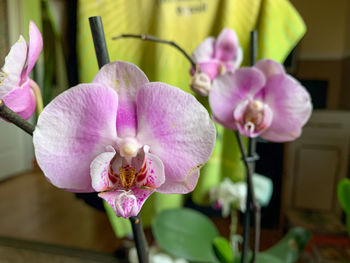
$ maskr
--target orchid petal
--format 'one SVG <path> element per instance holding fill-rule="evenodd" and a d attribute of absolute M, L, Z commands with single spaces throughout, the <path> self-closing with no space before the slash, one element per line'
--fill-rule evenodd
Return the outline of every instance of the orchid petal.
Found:
<path fill-rule="evenodd" d="M 114 186 L 116 182 L 112 182 L 111 178 L 109 178 L 109 172 L 110 164 L 113 158 L 115 157 L 116 153 L 113 147 L 109 146 L 107 150 L 109 151 L 105 152 L 104 152 L 98 155 L 92 162 L 90 166 L 91 182 L 93 189 L 97 192 L 111 190 L 113 186 Z"/>
<path fill-rule="evenodd" d="M 118 61 L 103 66 L 92 82 L 96 83 L 100 83 L 115 90 L 118 94 L 119 98 L 117 121 L 116 121 L 118 136 L 121 137 L 125 137 L 129 136 L 132 137 L 136 135 L 137 125 L 136 105 L 135 102 L 137 91 L 145 84 L 149 82 L 146 76 L 138 67 L 130 63 Z"/>
<path fill-rule="evenodd" d="M 241 64 L 243 60 L 243 51 L 241 47 L 239 45 L 237 52 L 234 62 L 234 64 L 237 70 L 237 67 L 238 69 Z"/>
<path fill-rule="evenodd" d="M 266 94 L 265 101 L 273 111 L 274 115 L 272 123 L 268 130 L 261 135 L 262 138 L 272 141 L 281 142 L 294 140 L 300 136 L 302 128 L 311 115 L 312 107 L 310 96 L 303 86 L 290 76 L 284 75 L 276 75 L 269 78 L 266 84 Z"/>
<path fill-rule="evenodd" d="M 233 117 L 234 110 L 241 101 L 252 99 L 257 92 L 262 89 L 265 83 L 265 79 L 263 75 L 259 70 L 252 68 L 241 68 L 233 73 L 229 72 L 215 79 L 213 83 L 212 89 L 209 95 L 209 103 L 215 120 L 227 128 L 235 130 L 236 126 Z"/>
<path fill-rule="evenodd" d="M 117 216 L 127 218 L 138 215 L 141 208 L 144 203 L 147 199 L 153 192 L 153 190 L 145 189 L 140 189 L 136 188 L 128 191 L 121 190 L 117 190 L 106 192 L 99 193 L 99 197 L 103 198 L 113 209 Z"/>
<path fill-rule="evenodd" d="M 36 103 L 34 95 L 30 88 L 29 81 L 28 81 L 20 87 L 18 87 L 9 92 L 8 94 L 3 97 L 3 100 L 7 106 L 8 107 L 19 115 L 24 119 L 26 120 L 30 118 L 33 114 L 35 110 Z"/>
<path fill-rule="evenodd" d="M 200 71 L 208 75 L 209 76 L 211 81 L 213 81 L 219 74 L 220 76 L 223 69 L 224 71 L 224 65 L 217 61 L 212 60 L 212 61 L 207 62 L 203 62 L 198 64 Z"/>
<path fill-rule="evenodd" d="M 28 64 L 25 72 L 23 77 L 26 78 L 29 74 L 33 68 L 39 56 L 43 46 L 43 42 L 41 34 L 39 30 L 33 21 L 30 21 L 29 28 L 29 38 L 28 53 L 27 62 Z"/>
<path fill-rule="evenodd" d="M 90 164 L 98 154 L 105 151 L 106 145 L 114 145 L 116 136 L 116 126 L 115 128 L 118 100 L 118 95 L 110 88 L 96 84 L 82 84 L 72 88 L 64 92 L 57 97 L 48 105 L 44 109 L 40 115 L 34 132 L 33 139 L 37 161 L 44 173 L 55 186 L 76 191 L 94 191 L 91 185 L 90 168 Z"/>
<path fill-rule="evenodd" d="M 198 64 L 199 63 L 209 61 L 212 59 L 213 59 L 214 53 L 215 38 L 213 37 L 208 37 L 195 49 L 192 56 L 194 61 Z"/>
<path fill-rule="evenodd" d="M 20 80 L 20 76 L 26 61 L 27 49 L 27 45 L 25 40 L 21 35 L 17 42 L 12 46 L 10 51 L 8 55 L 7 55 L 5 59 L 5 63 L 0 72 L 0 98 L 2 98 L 8 93 L 14 89 L 18 87 Z"/>
<path fill-rule="evenodd" d="M 243 52 L 241 47 L 238 47 L 237 53 L 235 57 L 232 61 L 226 62 L 224 62 L 225 67 L 226 71 L 231 72 L 233 72 L 238 69 L 242 62 L 243 58 Z"/>
<path fill-rule="evenodd" d="M 265 77 L 268 78 L 274 75 L 283 74 L 285 74 L 285 70 L 283 66 L 279 63 L 273 60 L 267 59 L 263 60 L 261 60 L 254 65 L 254 67 L 260 70 L 264 73 Z"/>
<path fill-rule="evenodd" d="M 164 166 L 162 162 L 158 157 L 153 154 L 149 153 L 145 153 L 145 159 L 144 163 L 139 172 L 136 178 L 136 187 L 146 187 L 155 189 L 160 187 L 165 181 L 165 179 Z"/>
<path fill-rule="evenodd" d="M 221 61 L 226 62 L 230 61 L 236 58 L 237 53 L 239 44 L 237 36 L 235 32 L 231 29 L 226 28 L 221 31 L 220 35 L 219 35 L 215 44 L 215 58 Z"/>
<path fill-rule="evenodd" d="M 199 174 L 198 170 L 210 157 L 215 141 L 216 134 L 214 124 L 210 119 L 207 111 L 193 96 L 167 84 L 161 83 L 149 83 L 139 90 L 137 95 L 138 133 L 137 137 L 139 141 L 146 142 L 150 148 L 150 153 L 152 153 L 161 159 L 164 165 L 166 177 L 166 182 L 157 189 L 158 192 L 167 193 L 186 193 L 192 191 L 198 179 Z"/>

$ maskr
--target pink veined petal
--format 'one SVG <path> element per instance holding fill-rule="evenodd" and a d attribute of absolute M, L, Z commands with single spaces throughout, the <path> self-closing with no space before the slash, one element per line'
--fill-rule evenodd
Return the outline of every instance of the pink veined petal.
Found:
<path fill-rule="evenodd" d="M 33 137 L 36 158 L 39 165 L 52 184 L 60 188 L 71 189 L 71 191 L 94 191 L 91 185 L 90 169 L 90 165 L 96 156 L 101 153 L 106 151 L 105 147 L 108 145 L 114 145 L 116 138 L 116 130 L 115 126 L 117 113 L 118 97 L 116 92 L 109 88 L 96 83 L 94 84 L 82 84 L 65 91 L 48 104 L 40 115 L 38 121 Z"/>
<path fill-rule="evenodd" d="M 217 61 L 211 60 L 213 61 L 206 62 L 202 62 L 198 64 L 200 71 L 205 73 L 209 76 L 211 81 L 213 81 L 217 76 L 221 75 L 221 72 L 226 69 L 224 69 L 224 65 Z"/>
<path fill-rule="evenodd" d="M 243 60 L 243 51 L 241 47 L 239 46 L 235 57 L 230 64 L 234 66 L 229 67 L 228 65 L 227 67 L 228 62 L 226 65 L 227 71 L 234 71 L 239 68 Z"/>
<path fill-rule="evenodd" d="M 238 47 L 237 53 L 236 55 L 231 61 L 225 62 L 225 65 L 226 71 L 231 72 L 233 72 L 239 68 L 242 62 L 243 58 L 243 52 L 241 48 L 242 47 Z"/>
<path fill-rule="evenodd" d="M 29 28 L 29 42 L 28 49 L 27 66 L 26 70 L 23 76 L 22 76 L 25 81 L 26 78 L 32 70 L 41 52 L 43 46 L 43 42 L 41 34 L 39 30 L 33 21 L 30 21 Z"/>
<path fill-rule="evenodd" d="M 121 190 L 117 190 L 106 192 L 99 193 L 99 197 L 103 198 L 113 209 L 115 213 L 118 217 L 122 217 L 127 218 L 138 215 L 144 203 L 147 199 L 154 191 L 150 189 L 141 189 L 135 188 L 128 191 Z"/>
<path fill-rule="evenodd" d="M 109 173 L 110 164 L 113 158 L 115 157 L 116 153 L 113 147 L 109 146 L 107 150 L 109 151 L 105 152 L 104 152 L 98 155 L 92 162 L 90 166 L 91 182 L 93 189 L 97 192 L 105 191 L 113 189 L 113 187 L 116 183 L 116 181 L 111 181 L 115 179 L 114 178 L 110 178 Z"/>
<path fill-rule="evenodd" d="M 215 142 L 216 132 L 214 124 L 210 119 L 207 110 L 191 95 L 179 89 L 163 83 L 149 83 L 142 88 L 137 95 L 138 132 L 137 137 L 142 143 L 150 146 L 150 152 L 160 158 L 164 165 L 166 178 L 165 183 L 156 190 L 162 193 L 187 193 L 192 191 L 198 179 L 199 174 L 198 170 L 209 158 L 212 152 Z"/>
<path fill-rule="evenodd" d="M 35 110 L 36 103 L 34 95 L 30 88 L 29 82 L 29 78 L 26 83 L 25 83 L 20 87 L 18 87 L 14 89 L 7 94 L 2 98 L 5 103 L 11 110 L 15 112 L 19 115 L 24 119 L 29 119 L 33 114 Z"/>
<path fill-rule="evenodd" d="M 192 54 L 193 59 L 197 64 L 202 62 L 209 61 L 214 58 L 214 52 L 215 38 L 213 37 L 209 37 L 204 40 L 204 41 L 200 43 L 196 49 L 194 50 L 193 55 Z"/>
<path fill-rule="evenodd" d="M 263 59 L 265 60 L 261 60 L 254 65 L 254 67 L 262 71 L 267 79 L 272 76 L 274 75 L 281 74 L 285 74 L 285 70 L 283 66 L 279 63 L 273 60 L 269 59 Z"/>
<path fill-rule="evenodd" d="M 233 118 L 233 111 L 240 102 L 254 98 L 255 94 L 261 90 L 265 83 L 264 75 L 259 70 L 252 68 L 240 68 L 233 73 L 229 72 L 215 79 L 212 86 L 212 89 L 209 95 L 209 101 L 212 113 L 216 121 L 228 129 L 237 129 Z"/>
<path fill-rule="evenodd" d="M 231 29 L 226 28 L 221 31 L 220 35 L 219 35 L 215 44 L 215 53 L 214 57 L 219 60 L 225 62 L 231 61 L 232 60 L 236 58 L 238 50 L 239 42 L 238 44 L 238 39 L 236 33 Z"/>
<path fill-rule="evenodd" d="M 136 66 L 130 63 L 118 61 L 103 66 L 92 82 L 96 83 L 101 83 L 111 88 L 117 92 L 119 98 L 117 122 L 116 123 L 118 135 L 120 137 L 126 137 L 128 136 L 133 137 L 136 135 L 137 125 L 136 107 L 135 100 L 137 91 L 145 84 L 149 82 L 145 74 Z"/>
<path fill-rule="evenodd" d="M 145 153 L 145 159 L 143 164 L 136 178 L 136 181 L 135 186 L 139 188 L 142 187 L 148 187 L 154 189 L 155 189 L 161 186 L 165 181 L 164 166 L 162 162 L 158 157 L 153 154 L 149 153 Z"/>
<path fill-rule="evenodd" d="M 23 68 L 25 64 L 27 53 L 27 45 L 25 40 L 21 35 L 17 42 L 12 46 L 10 51 L 8 55 L 6 56 L 4 65 L 0 71 L 0 98 L 2 98 L 8 93 L 19 86 L 20 78 Z"/>
<path fill-rule="evenodd" d="M 262 138 L 272 141 L 281 142 L 294 140 L 300 136 L 302 127 L 307 121 L 311 115 L 312 107 L 310 96 L 303 86 L 293 78 L 287 75 L 276 75 L 270 77 L 266 84 L 265 104 L 266 102 L 273 111 L 274 115 L 272 123 L 268 130 L 261 135 Z"/>

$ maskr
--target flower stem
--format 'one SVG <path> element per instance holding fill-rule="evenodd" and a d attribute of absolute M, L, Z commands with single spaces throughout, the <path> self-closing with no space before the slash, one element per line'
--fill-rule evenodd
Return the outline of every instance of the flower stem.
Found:
<path fill-rule="evenodd" d="M 182 48 L 176 43 L 174 41 L 170 41 L 158 38 L 154 36 L 141 34 L 143 35 L 135 34 L 122 34 L 111 38 L 114 40 L 116 40 L 124 38 L 135 38 L 140 39 L 145 41 L 149 41 L 166 44 L 174 47 L 180 51 L 187 59 L 190 63 L 191 63 L 192 67 L 196 68 L 196 64 L 189 54 Z"/>
<path fill-rule="evenodd" d="M 258 157 L 256 150 L 256 138 L 249 138 L 248 145 L 249 149 L 248 153 L 248 157 L 257 157 L 252 161 L 250 162 L 251 166 L 250 177 L 251 197 L 252 195 L 251 201 L 253 206 L 254 220 L 255 227 L 254 228 L 254 244 L 253 255 L 251 261 L 253 263 L 256 261 L 256 258 L 259 251 L 260 239 L 260 233 L 261 213 L 260 206 L 255 198 L 252 177 L 254 173 L 255 169 L 255 162 Z M 257 30 L 253 30 L 250 34 L 250 63 L 252 67 L 255 64 L 257 59 L 257 39 L 258 37 Z"/>
<path fill-rule="evenodd" d="M 247 192 L 246 211 L 244 215 L 243 238 L 243 247 L 242 251 L 241 262 L 243 263 L 247 262 L 248 251 L 249 243 L 250 225 L 251 219 L 251 209 L 253 209 L 254 221 L 254 245 L 253 254 L 251 262 L 255 262 L 259 250 L 260 234 L 260 208 L 255 198 L 252 176 L 254 172 L 255 166 L 255 161 L 259 158 L 256 153 L 256 143 L 255 138 L 248 138 L 248 153 L 245 151 L 241 136 L 238 132 L 235 132 L 239 147 L 242 154 L 242 159 L 245 165 L 246 169 Z"/>
<path fill-rule="evenodd" d="M 133 216 L 135 217 L 130 217 L 130 221 L 132 225 L 133 234 L 137 251 L 139 262 L 140 263 L 147 263 L 149 262 L 148 253 L 148 247 L 147 243 L 140 218 L 137 216 Z"/>
<path fill-rule="evenodd" d="M 238 225 L 237 211 L 235 208 L 231 207 L 230 222 L 230 243 L 232 250 L 234 256 L 238 254 L 238 245 L 240 241 L 241 237 L 241 236 L 237 234 L 237 223 Z"/>
<path fill-rule="evenodd" d="M 102 21 L 100 16 L 89 17 L 90 26 L 95 48 L 95 51 L 98 62 L 99 68 L 103 67 L 105 64 L 109 63 L 109 57 L 105 38 Z M 132 225 L 133 234 L 137 251 L 139 263 L 148 263 L 148 246 L 142 226 L 141 220 L 137 216 L 129 218 Z"/>
<path fill-rule="evenodd" d="M 43 101 L 41 92 L 40 88 L 36 82 L 34 80 L 30 79 L 30 87 L 34 94 L 36 101 L 36 109 L 37 117 L 39 116 L 43 109 Z"/>
<path fill-rule="evenodd" d="M 29 122 L 23 119 L 17 114 L 7 107 L 3 101 L 4 100 L 0 100 L 0 116 L 5 119 L 12 123 L 23 130 L 30 135 L 33 136 L 33 131 L 34 133 L 35 126 L 33 125 Z"/>
<path fill-rule="evenodd" d="M 247 259 L 249 243 L 251 216 L 251 212 L 253 212 L 254 218 L 254 232 L 253 253 L 251 261 L 252 263 L 256 262 L 257 255 L 259 251 L 260 237 L 260 222 L 261 216 L 260 207 L 258 203 L 256 202 L 255 197 L 252 177 L 254 173 L 255 169 L 255 161 L 259 158 L 256 152 L 256 138 L 248 138 L 248 153 L 246 154 L 240 134 L 236 131 L 236 135 L 242 155 L 242 159 L 244 162 L 246 169 L 247 190 L 246 211 L 244 215 L 243 238 L 243 247 L 242 252 L 241 263 L 245 263 Z M 252 67 L 256 63 L 257 55 L 257 30 L 252 30 L 250 36 L 250 63 Z"/>

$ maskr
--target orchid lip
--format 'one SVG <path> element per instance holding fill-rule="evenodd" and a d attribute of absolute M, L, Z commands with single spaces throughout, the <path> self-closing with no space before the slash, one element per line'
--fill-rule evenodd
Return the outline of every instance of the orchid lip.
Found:
<path fill-rule="evenodd" d="M 246 100 L 238 105 L 234 113 L 234 117 L 237 122 L 239 130 L 245 135 L 249 137 L 254 137 L 258 136 L 268 128 L 271 123 L 272 119 L 272 112 L 269 106 L 263 102 L 259 100 Z"/>

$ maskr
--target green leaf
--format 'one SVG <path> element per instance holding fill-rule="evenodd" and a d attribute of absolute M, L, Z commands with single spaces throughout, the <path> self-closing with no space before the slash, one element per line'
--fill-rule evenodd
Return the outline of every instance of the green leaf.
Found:
<path fill-rule="evenodd" d="M 217 260 L 212 249 L 212 243 L 215 237 L 219 236 L 218 230 L 212 222 L 207 217 L 196 211 L 189 209 L 175 209 L 171 210 L 165 210 L 158 215 L 152 227 L 153 234 L 159 246 L 167 252 L 177 257 L 185 258 L 190 261 L 201 262 L 217 262 Z"/>
<path fill-rule="evenodd" d="M 260 253 L 259 255 L 258 253 L 257 259 L 257 263 L 285 263 L 285 262 L 278 258 L 272 255 L 265 253 Z"/>
<path fill-rule="evenodd" d="M 232 263 L 234 257 L 233 252 L 228 240 L 222 237 L 215 237 L 213 241 L 213 245 L 214 253 L 221 263 Z"/>
<path fill-rule="evenodd" d="M 285 263 L 285 262 L 278 258 L 273 255 L 268 254 L 263 252 L 264 253 L 259 253 L 256 260 L 257 263 Z M 234 263 L 240 263 L 241 261 L 241 255 L 237 255 L 234 259 Z M 250 262 L 252 257 L 252 253 L 250 250 L 248 254 L 248 258 L 247 262 Z"/>
<path fill-rule="evenodd" d="M 280 262 L 287 263 L 292 263 L 296 261 L 299 257 L 301 253 L 311 237 L 311 233 L 309 231 L 299 227 L 297 227 L 290 230 L 284 237 L 284 238 L 275 245 L 269 249 L 263 252 L 258 256 L 264 256 L 263 257 L 267 255 L 275 258 L 281 260 Z M 269 261 L 262 261 L 258 260 L 259 263 L 271 262 Z"/>
<path fill-rule="evenodd" d="M 347 214 L 349 214 L 350 212 L 350 180 L 345 178 L 346 179 L 343 179 L 338 183 L 337 190 L 338 199 L 342 207 Z"/>

